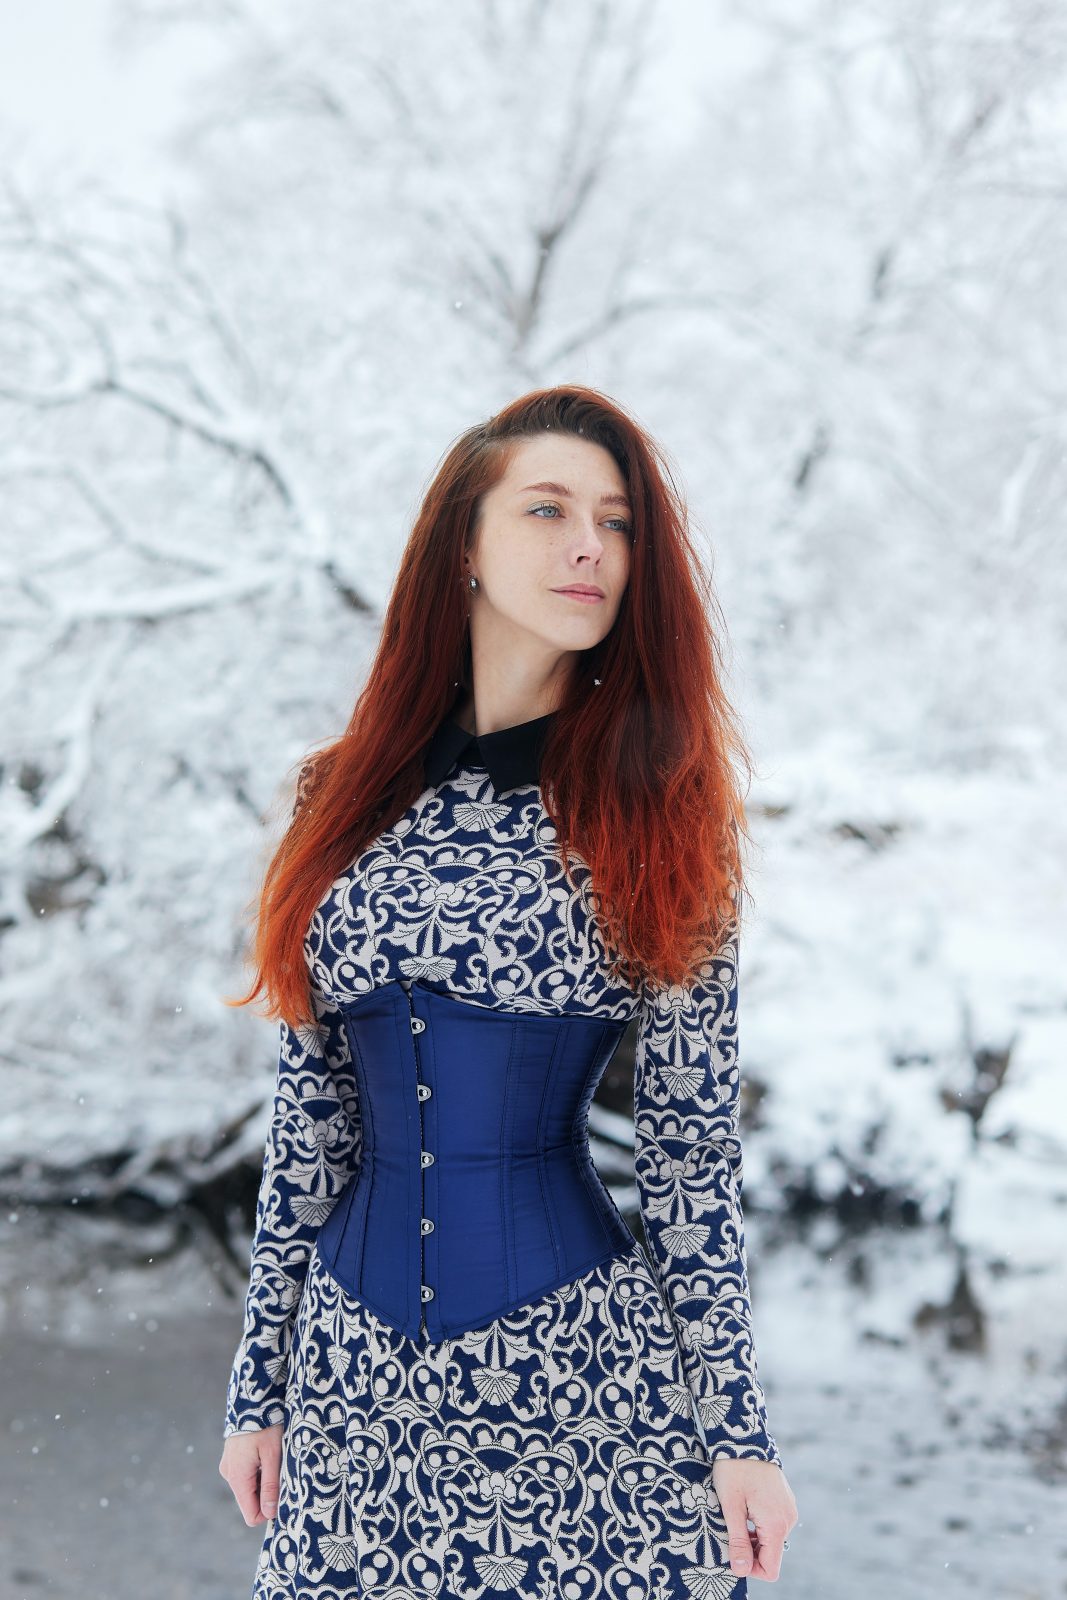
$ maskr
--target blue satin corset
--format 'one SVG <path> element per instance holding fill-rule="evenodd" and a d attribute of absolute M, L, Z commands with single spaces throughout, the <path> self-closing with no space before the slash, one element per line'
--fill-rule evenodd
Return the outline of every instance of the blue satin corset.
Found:
<path fill-rule="evenodd" d="M 395 1328 L 414 1338 L 425 1332 L 435 1341 L 487 1324 L 500 1314 L 546 1293 L 635 1242 L 590 1158 L 586 1125 L 588 1109 L 601 1076 L 625 1029 L 625 1023 L 580 1015 L 541 1016 L 488 1008 L 395 979 L 341 1006 L 363 1119 L 362 1159 L 318 1236 L 318 1252 L 336 1280 Z"/>

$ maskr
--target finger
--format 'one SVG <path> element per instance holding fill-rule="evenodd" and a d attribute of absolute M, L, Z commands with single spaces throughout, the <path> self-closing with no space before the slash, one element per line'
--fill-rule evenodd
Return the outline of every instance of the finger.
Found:
<path fill-rule="evenodd" d="M 254 1526 L 266 1519 L 261 1512 L 259 1486 L 259 1465 L 254 1457 L 240 1466 L 232 1468 L 228 1481 L 243 1517 L 247 1525 Z"/>
<path fill-rule="evenodd" d="M 747 1524 L 747 1497 L 742 1490 L 723 1491 L 719 1497 L 720 1505 L 726 1526 L 728 1555 L 732 1571 L 736 1574 L 746 1576 L 751 1572 L 753 1559 L 753 1539 Z"/>
<path fill-rule="evenodd" d="M 753 1574 L 753 1551 L 750 1533 L 747 1529 L 742 1533 L 733 1533 L 728 1536 L 728 1554 L 731 1570 L 738 1576 L 748 1576 Z"/>
<path fill-rule="evenodd" d="M 259 1501 L 264 1520 L 276 1516 L 278 1506 L 281 1454 L 280 1440 L 273 1436 L 262 1443 L 260 1454 Z"/>
<path fill-rule="evenodd" d="M 755 1540 L 756 1546 L 755 1561 L 751 1575 L 773 1581 L 779 1577 L 782 1562 L 786 1532 L 784 1525 L 780 1528 L 762 1528 L 757 1522 Z"/>
<path fill-rule="evenodd" d="M 767 1581 L 776 1581 L 780 1575 L 782 1554 L 780 1546 L 773 1554 L 770 1549 L 760 1546 L 755 1558 L 753 1566 L 749 1576 Z"/>

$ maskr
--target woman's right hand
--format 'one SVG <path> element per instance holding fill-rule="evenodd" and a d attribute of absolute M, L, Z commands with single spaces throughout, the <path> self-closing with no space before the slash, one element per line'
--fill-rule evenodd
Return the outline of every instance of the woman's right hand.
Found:
<path fill-rule="evenodd" d="M 229 1484 L 247 1525 L 253 1526 L 271 1519 L 277 1513 L 282 1444 L 283 1424 L 276 1424 L 260 1430 L 232 1434 L 225 1439 L 219 1471 Z"/>

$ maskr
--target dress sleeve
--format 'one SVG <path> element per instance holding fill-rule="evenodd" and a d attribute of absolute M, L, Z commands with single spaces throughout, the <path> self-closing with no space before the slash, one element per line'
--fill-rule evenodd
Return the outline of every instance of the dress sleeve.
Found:
<path fill-rule="evenodd" d="M 635 1159 L 638 1199 L 651 1261 L 675 1329 L 698 1423 L 710 1456 L 765 1459 L 783 1465 L 775 1440 L 770 1436 L 754 1350 L 741 1197 L 742 1149 L 739 1126 L 738 997 L 739 917 L 735 898 L 735 915 L 689 985 L 662 986 L 646 980 L 640 1009 L 634 1083 Z"/>
<path fill-rule="evenodd" d="M 282 1021 L 276 1088 L 259 1189 L 243 1330 L 229 1382 L 223 1438 L 283 1422 L 290 1349 L 299 1302 L 316 1236 L 358 1164 L 362 1140 L 355 1079 L 342 1014 L 311 985 L 314 1022 L 296 1029 Z"/>

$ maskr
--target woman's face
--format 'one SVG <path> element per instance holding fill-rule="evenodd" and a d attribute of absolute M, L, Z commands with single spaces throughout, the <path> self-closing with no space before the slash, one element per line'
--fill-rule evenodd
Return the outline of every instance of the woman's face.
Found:
<path fill-rule="evenodd" d="M 569 434 L 549 433 L 517 443 L 505 476 L 483 496 L 474 543 L 465 560 L 467 574 L 478 578 L 478 589 L 469 594 L 472 630 L 511 649 L 525 640 L 551 654 L 584 652 L 604 638 L 614 623 L 630 574 L 632 513 L 623 478 L 611 453 L 601 446 Z M 584 600 L 567 591 L 578 585 L 601 593 Z"/>

